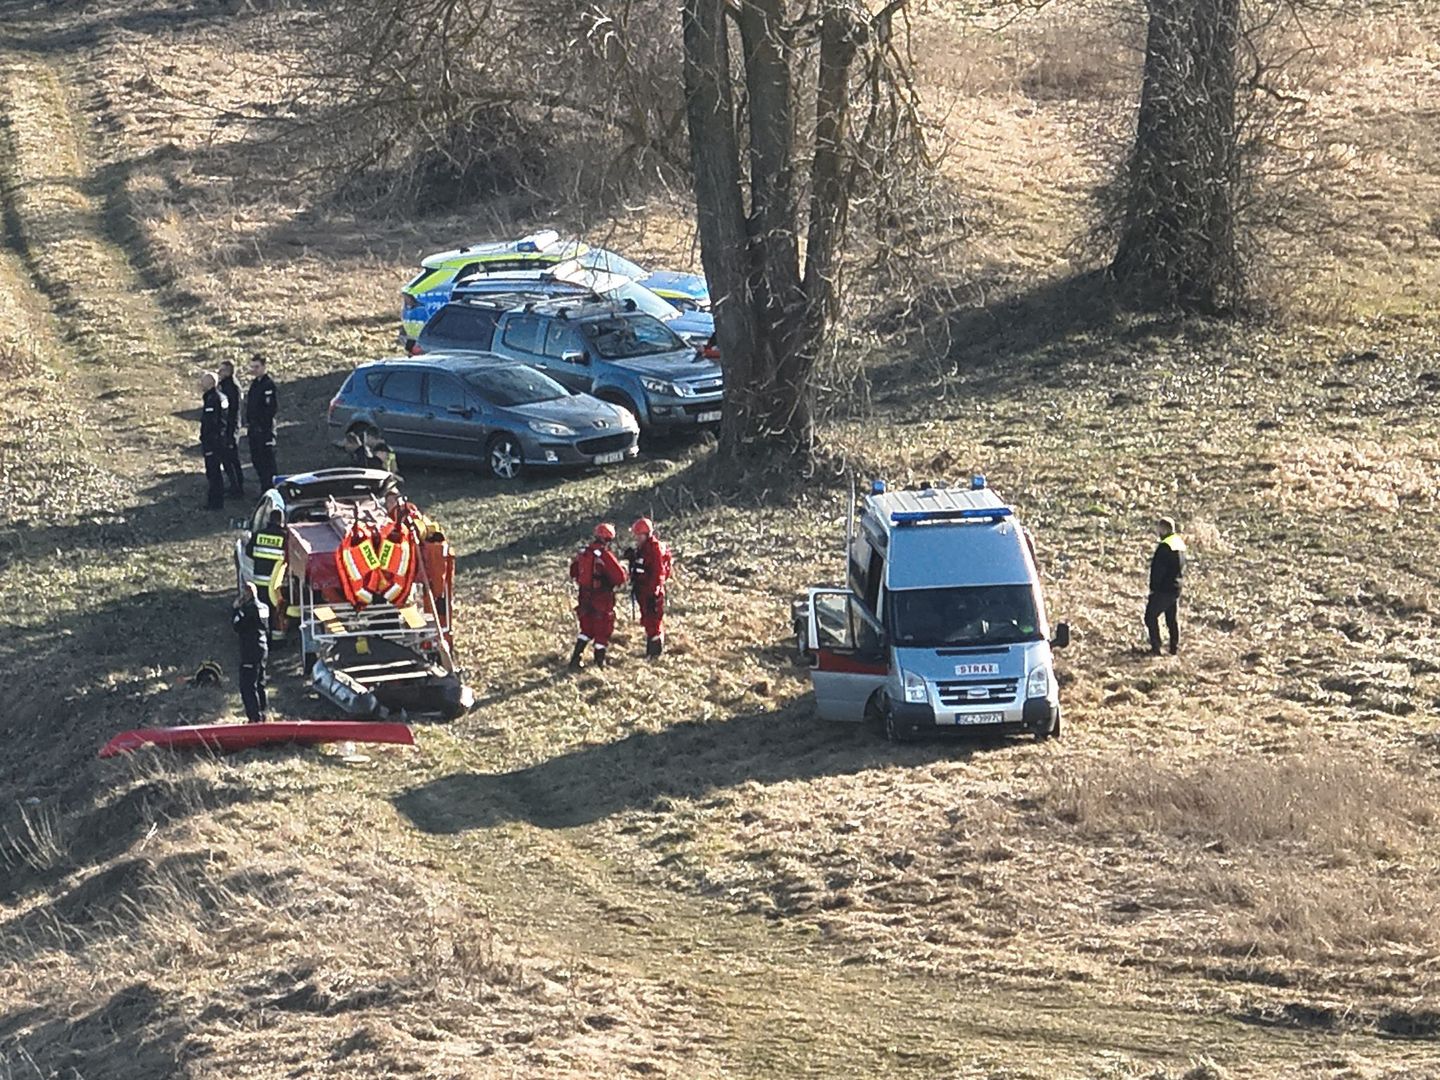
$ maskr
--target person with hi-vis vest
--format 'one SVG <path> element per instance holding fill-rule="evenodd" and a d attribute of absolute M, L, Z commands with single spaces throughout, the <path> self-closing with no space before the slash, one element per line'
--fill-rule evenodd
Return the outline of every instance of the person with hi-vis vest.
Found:
<path fill-rule="evenodd" d="M 1186 562 L 1186 545 L 1171 518 L 1159 518 L 1155 524 L 1160 539 L 1150 561 L 1149 574 L 1149 594 L 1144 619 L 1148 634 L 1151 655 L 1161 654 L 1160 618 L 1164 616 L 1169 639 L 1169 650 L 1172 655 L 1177 654 L 1179 643 L 1178 605 Z"/>
<path fill-rule="evenodd" d="M 577 613 L 579 629 L 569 662 L 570 669 L 580 669 L 585 647 L 593 642 L 596 667 L 604 667 L 615 622 L 615 590 L 626 582 L 626 572 L 610 547 L 617 535 L 613 524 L 601 523 L 595 527 L 592 540 L 571 561 L 569 574 L 578 587 Z"/>

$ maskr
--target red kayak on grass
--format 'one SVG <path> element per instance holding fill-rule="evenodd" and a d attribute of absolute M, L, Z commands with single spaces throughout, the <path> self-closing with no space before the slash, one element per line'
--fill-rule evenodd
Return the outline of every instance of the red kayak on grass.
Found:
<path fill-rule="evenodd" d="M 336 742 L 377 743 L 414 745 L 412 730 L 406 724 L 357 721 L 285 721 L 253 724 L 245 723 L 214 724 L 131 730 L 116 735 L 99 752 L 100 758 L 109 758 L 148 746 L 175 749 L 200 748 L 223 752 L 232 752 L 267 746 L 295 743 L 305 745 Z"/>

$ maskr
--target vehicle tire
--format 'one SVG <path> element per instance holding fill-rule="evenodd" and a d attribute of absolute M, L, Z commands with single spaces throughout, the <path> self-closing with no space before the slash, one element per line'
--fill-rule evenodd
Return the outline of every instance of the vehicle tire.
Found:
<path fill-rule="evenodd" d="M 1044 741 L 1060 738 L 1062 730 L 1060 712 L 1057 710 L 1055 721 L 1048 730 L 1036 733 L 1035 737 L 1037 741 Z"/>
<path fill-rule="evenodd" d="M 602 393 L 598 396 L 601 400 L 628 411 L 636 422 L 637 426 L 640 426 L 640 412 L 634 403 L 622 393 L 616 392 Z"/>
<path fill-rule="evenodd" d="M 882 697 L 880 708 L 884 734 L 887 741 L 898 744 L 908 743 L 913 740 L 910 732 L 904 730 L 897 724 L 894 711 L 887 697 Z"/>
<path fill-rule="evenodd" d="M 519 442 L 513 435 L 502 433 L 491 438 L 486 446 L 486 467 L 492 477 L 503 482 L 512 482 L 519 479 L 524 469 L 523 451 Z"/>
<path fill-rule="evenodd" d="M 373 445 L 377 442 L 385 440 L 381 431 L 372 424 L 362 422 L 353 425 L 347 430 L 347 434 L 353 434 L 369 445 Z"/>

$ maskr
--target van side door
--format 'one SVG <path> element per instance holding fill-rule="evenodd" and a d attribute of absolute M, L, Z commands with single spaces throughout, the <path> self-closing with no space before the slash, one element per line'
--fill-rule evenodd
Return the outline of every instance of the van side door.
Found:
<path fill-rule="evenodd" d="M 817 588 L 809 590 L 806 630 L 807 653 L 812 657 L 811 680 L 815 694 L 817 715 L 826 721 L 860 722 L 866 719 L 866 706 L 876 692 L 886 685 L 889 675 L 889 658 L 881 627 L 851 590 L 838 588 Z"/>

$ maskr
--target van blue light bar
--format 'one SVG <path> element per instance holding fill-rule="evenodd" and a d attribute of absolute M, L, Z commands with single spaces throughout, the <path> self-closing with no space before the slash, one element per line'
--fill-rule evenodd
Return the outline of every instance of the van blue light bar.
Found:
<path fill-rule="evenodd" d="M 899 525 L 912 524 L 936 521 L 975 520 L 999 520 L 1012 515 L 1014 511 L 1009 507 L 981 507 L 977 508 L 965 508 L 909 511 L 894 511 L 891 516 L 892 523 Z"/>

